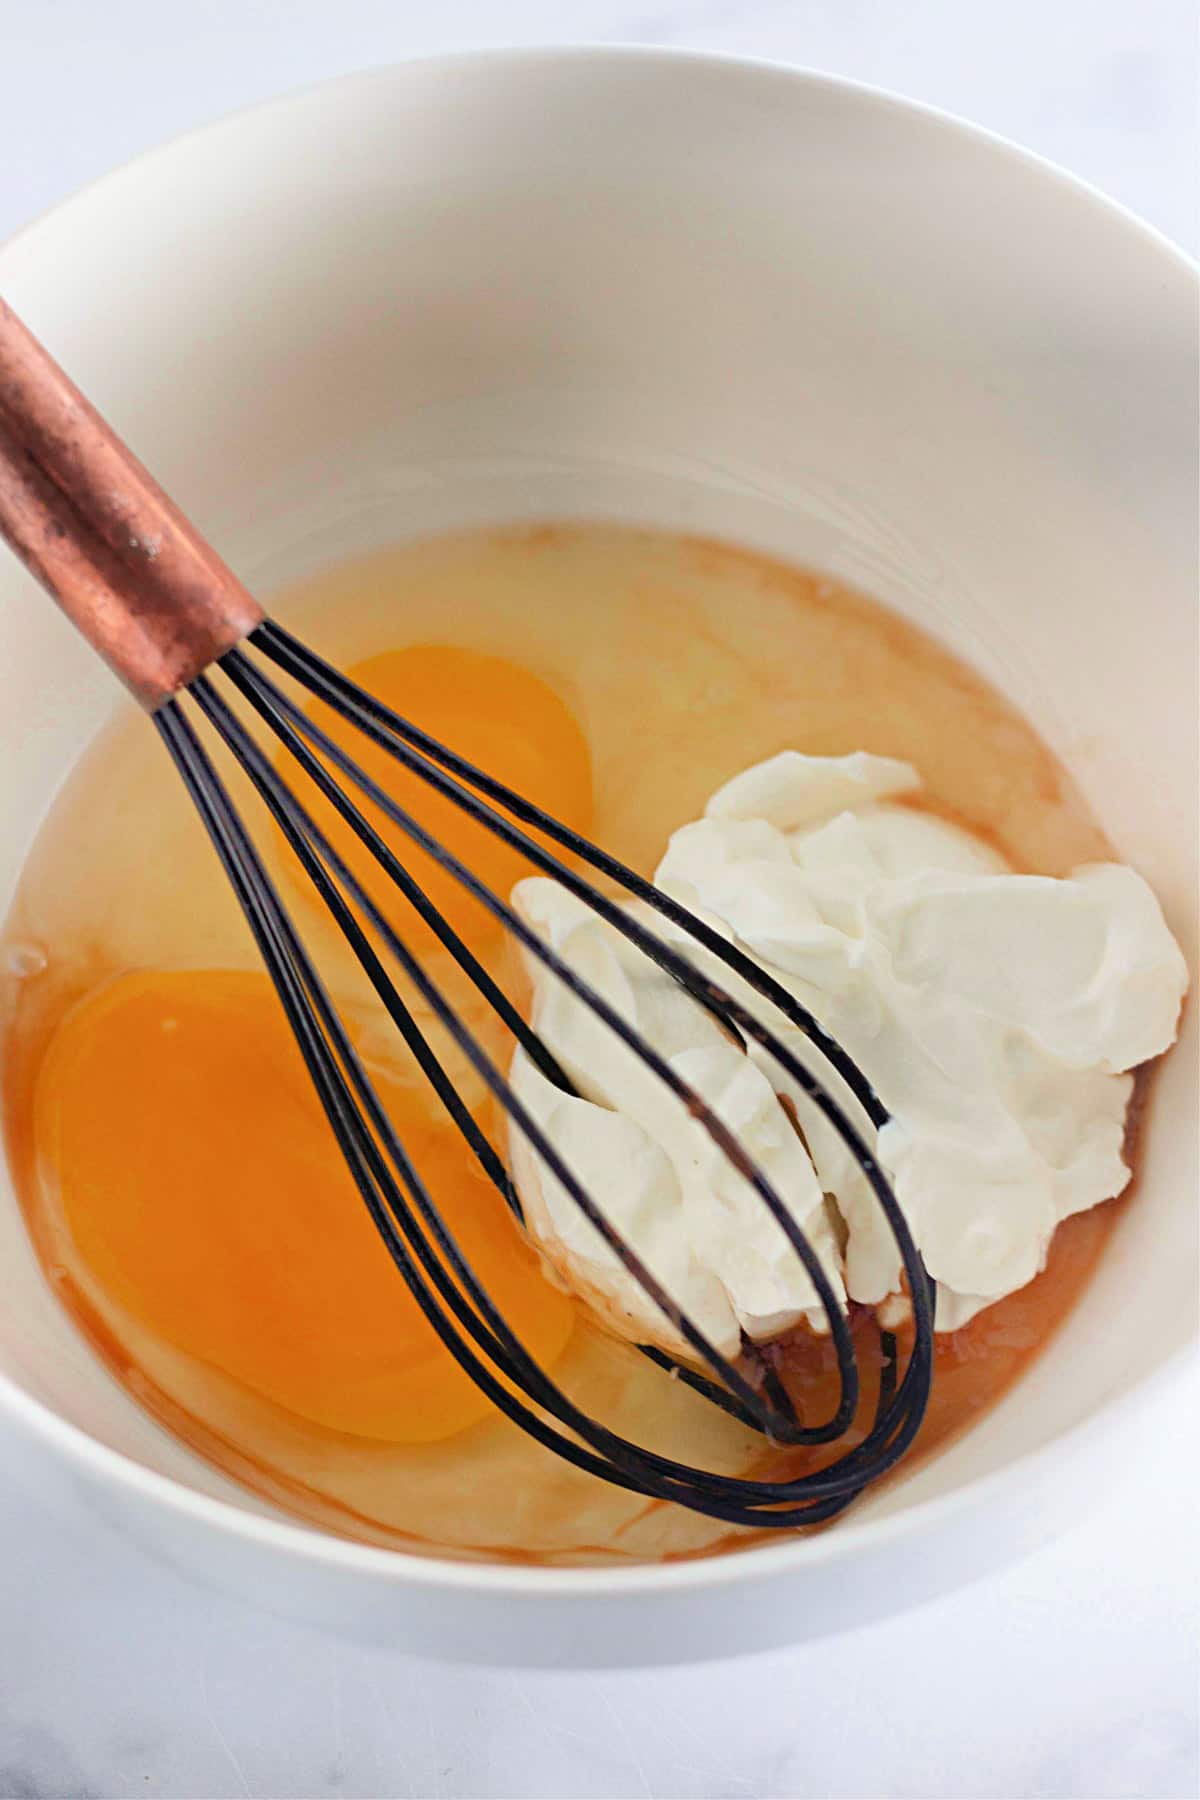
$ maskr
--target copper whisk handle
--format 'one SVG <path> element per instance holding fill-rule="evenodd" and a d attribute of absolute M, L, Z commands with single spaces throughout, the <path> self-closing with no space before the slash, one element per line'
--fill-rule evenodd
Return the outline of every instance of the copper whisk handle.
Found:
<path fill-rule="evenodd" d="M 153 711 L 251 631 L 264 616 L 258 604 L 8 306 L 0 298 L 0 533 L 146 709 Z"/>

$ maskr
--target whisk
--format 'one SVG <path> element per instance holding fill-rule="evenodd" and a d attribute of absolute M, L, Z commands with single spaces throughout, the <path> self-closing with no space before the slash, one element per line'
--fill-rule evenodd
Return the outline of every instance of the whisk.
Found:
<path fill-rule="evenodd" d="M 889 1182 L 828 1076 L 822 1080 L 788 1046 L 780 1032 L 800 1032 L 877 1130 L 889 1117 L 864 1074 L 797 999 L 711 927 L 632 870 L 365 692 L 267 616 L 15 315 L 0 299 L 0 532 L 151 716 L 201 818 L 242 909 L 355 1185 L 397 1270 L 440 1342 L 501 1413 L 555 1455 L 607 1482 L 738 1526 L 792 1528 L 828 1521 L 894 1466 L 913 1442 L 927 1405 L 932 1372 L 934 1291 Z M 511 1037 L 558 1089 L 576 1091 L 527 1018 L 360 809 L 365 799 L 461 886 L 649 1069 L 755 1192 L 807 1272 L 826 1319 L 838 1371 L 838 1401 L 826 1420 L 800 1416 L 771 1360 L 747 1342 L 736 1360 L 724 1355 L 664 1288 L 540 1128 L 436 971 L 352 870 L 304 801 L 315 792 L 331 805 L 402 899 L 401 921 L 419 917 Z M 198 714 L 229 750 L 287 843 L 436 1098 L 506 1205 L 521 1210 L 504 1158 L 475 1118 L 402 990 L 412 993 L 689 1352 L 678 1360 L 652 1344 L 640 1347 L 664 1371 L 778 1445 L 820 1449 L 820 1465 L 795 1478 L 753 1479 L 696 1468 L 624 1437 L 578 1407 L 523 1345 L 461 1252 L 387 1111 L 236 804 L 195 727 Z M 911 1345 L 902 1359 L 895 1335 L 879 1330 L 880 1382 L 872 1422 L 848 1436 L 861 1402 L 856 1336 L 819 1258 L 784 1201 L 739 1140 L 669 1062 L 514 910 L 362 769 L 271 674 L 276 669 L 585 904 L 746 1047 L 751 1042 L 805 1093 L 838 1133 L 867 1179 L 899 1250 L 912 1313 Z M 707 972 L 714 959 L 766 1004 L 752 1009 Z M 670 944 L 620 903 L 621 894 L 642 902 L 673 928 Z M 283 779 L 257 730 L 286 750 L 296 786 Z M 705 962 L 701 968 L 680 947 L 679 933 Z"/>

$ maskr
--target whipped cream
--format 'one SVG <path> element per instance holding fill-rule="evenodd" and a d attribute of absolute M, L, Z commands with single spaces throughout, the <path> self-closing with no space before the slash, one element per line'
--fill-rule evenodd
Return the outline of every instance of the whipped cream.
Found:
<path fill-rule="evenodd" d="M 821 1022 L 864 1072 L 892 1117 L 878 1134 L 802 1033 L 708 952 L 638 901 L 624 907 L 753 1011 L 832 1092 L 879 1155 L 938 1291 L 937 1329 L 949 1331 L 1038 1274 L 1059 1221 L 1122 1192 L 1130 1173 L 1122 1155 L 1133 1069 L 1171 1045 L 1187 981 L 1186 966 L 1149 888 L 1133 870 L 1110 864 L 1081 867 L 1065 880 L 1013 874 L 1000 854 L 962 828 L 898 802 L 921 787 L 909 764 L 863 753 L 828 759 L 787 751 L 735 777 L 710 799 L 703 818 L 675 831 L 654 880 L 767 971 Z M 657 1279 L 724 1354 L 736 1354 L 743 1336 L 764 1342 L 801 1321 L 828 1328 L 811 1279 L 767 1207 L 655 1074 L 532 957 L 533 1025 L 575 1083 L 579 1098 L 562 1094 L 518 1049 L 512 1084 L 564 1161 Z M 898 1249 L 867 1182 L 833 1126 L 759 1045 L 741 1046 L 645 956 L 556 883 L 539 877 L 518 884 L 513 899 L 525 918 L 729 1125 L 804 1230 L 837 1296 L 896 1310 L 902 1279 Z M 557 1273 L 623 1335 L 679 1352 L 682 1340 L 515 1128 L 512 1167 L 529 1229 Z"/>

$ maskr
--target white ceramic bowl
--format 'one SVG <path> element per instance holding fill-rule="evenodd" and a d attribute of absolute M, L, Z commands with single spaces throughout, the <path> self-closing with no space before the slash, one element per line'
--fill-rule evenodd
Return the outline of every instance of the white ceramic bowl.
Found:
<path fill-rule="evenodd" d="M 839 572 L 931 629 L 1009 692 L 1073 769 L 1123 854 L 1147 874 L 1186 946 L 1195 942 L 1195 277 L 1183 258 L 1137 222 L 1035 159 L 939 115 L 839 82 L 773 68 L 638 51 L 554 52 L 424 61 L 333 83 L 235 117 L 149 155 L 78 196 L 0 251 L 0 286 L 242 572 L 266 587 L 321 558 L 419 530 L 520 516 L 605 515 L 705 531 Z M 560 1664 L 700 1658 L 845 1627 L 977 1575 L 1068 1522 L 1129 1440 L 1194 1329 L 1194 1012 L 1157 1091 L 1141 1190 L 1084 1302 L 1021 1387 L 951 1450 L 862 1504 L 831 1533 L 704 1564 L 579 1572 L 444 1564 L 344 1543 L 285 1521 L 187 1453 L 135 1407 L 79 1342 L 40 1277 L 8 1191 L 0 1193 L 0 1406 L 8 1460 L 205 1579 L 311 1620 L 448 1656 Z M 0 895 L 6 895 L 62 774 L 112 706 L 112 682 L 12 562 L 0 558 Z"/>

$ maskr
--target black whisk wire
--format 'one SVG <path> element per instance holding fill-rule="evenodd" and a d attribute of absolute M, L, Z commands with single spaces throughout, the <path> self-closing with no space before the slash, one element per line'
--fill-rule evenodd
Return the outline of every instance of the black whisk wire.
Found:
<path fill-rule="evenodd" d="M 896 1240 L 913 1314 L 913 1342 L 901 1374 L 893 1334 L 880 1332 L 881 1368 L 873 1422 L 862 1439 L 822 1467 L 792 1479 L 758 1480 L 695 1469 L 632 1442 L 581 1411 L 540 1366 L 510 1327 L 456 1243 L 402 1144 L 224 783 L 177 700 L 154 716 L 237 894 L 355 1184 L 393 1261 L 442 1344 L 503 1415 L 556 1455 L 615 1485 L 740 1525 L 790 1528 L 829 1520 L 904 1455 L 921 1425 L 932 1375 L 933 1289 L 887 1178 L 838 1098 L 749 1006 L 514 822 L 516 818 L 649 907 L 784 1017 L 790 1029 L 817 1049 L 876 1129 L 889 1117 L 862 1072 L 794 997 L 730 943 L 644 879 L 363 692 L 274 623 L 266 622 L 217 665 L 300 771 L 338 814 L 544 1076 L 568 1094 L 576 1091 L 552 1053 L 331 773 L 330 765 L 481 904 L 663 1083 L 764 1203 L 804 1265 L 829 1325 L 838 1367 L 839 1401 L 830 1419 L 813 1426 L 798 1418 L 768 1356 L 732 1364 L 667 1293 L 555 1149 L 464 1017 L 327 837 L 207 674 L 187 691 L 247 776 L 449 1117 L 504 1200 L 521 1213 L 504 1160 L 477 1123 L 372 942 L 371 933 L 535 1153 L 707 1373 L 648 1345 L 642 1354 L 741 1421 L 783 1445 L 832 1446 L 846 1433 L 859 1407 L 858 1361 L 850 1326 L 819 1258 L 779 1194 L 705 1100 L 518 913 L 418 823 L 246 654 L 251 646 L 461 810 L 581 900 L 744 1042 L 752 1039 L 830 1121 L 862 1169 Z"/>

